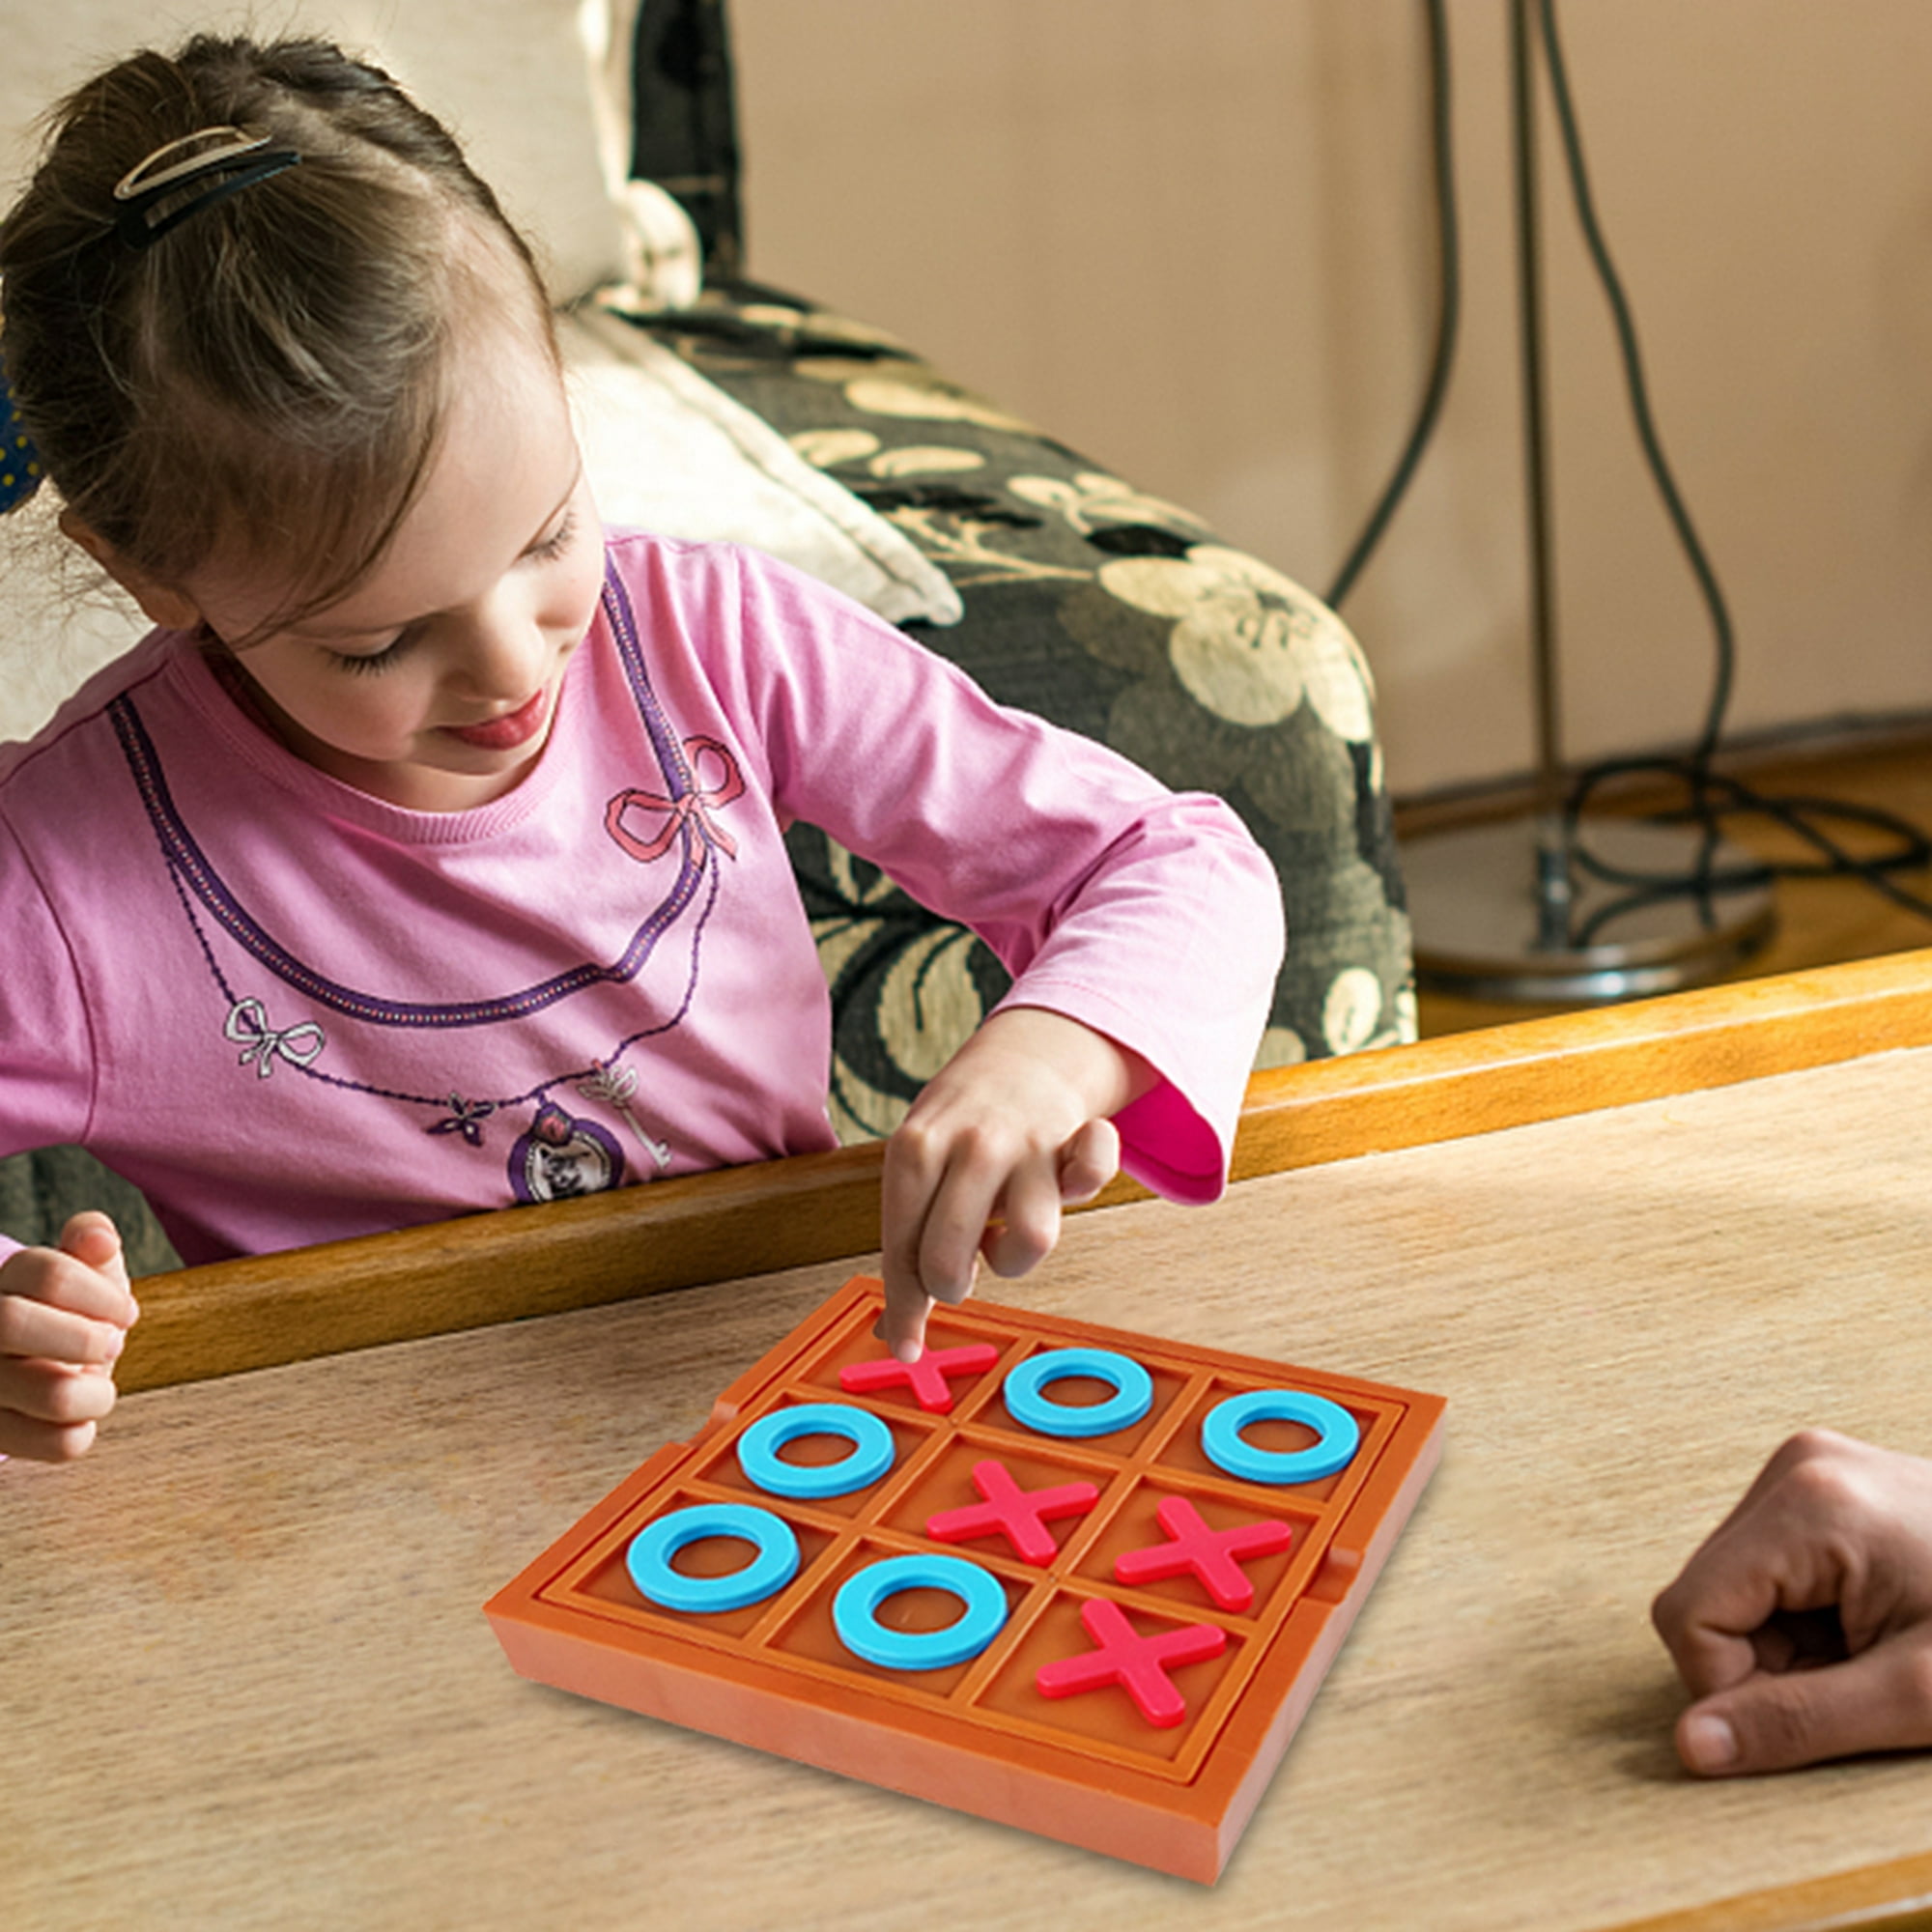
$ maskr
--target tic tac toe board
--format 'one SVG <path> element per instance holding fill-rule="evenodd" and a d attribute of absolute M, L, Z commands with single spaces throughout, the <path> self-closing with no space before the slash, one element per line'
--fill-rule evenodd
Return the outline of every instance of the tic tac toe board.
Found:
<path fill-rule="evenodd" d="M 526 1677 L 1204 1883 L 1217 1877 L 1438 1459 L 1444 1402 L 1424 1393 L 975 1301 L 933 1311 L 923 1361 L 908 1370 L 871 1337 L 882 1291 L 858 1277 L 724 1393 L 696 1437 L 660 1450 L 485 1606 L 510 1662 Z"/>

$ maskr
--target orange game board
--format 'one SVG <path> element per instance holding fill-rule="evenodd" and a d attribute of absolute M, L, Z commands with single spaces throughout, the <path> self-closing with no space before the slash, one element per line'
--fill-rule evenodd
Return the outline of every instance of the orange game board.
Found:
<path fill-rule="evenodd" d="M 921 1376 L 908 1377 L 871 1337 L 881 1289 L 863 1276 L 852 1281 L 721 1396 L 696 1438 L 662 1449 L 485 1606 L 510 1662 L 526 1677 L 1204 1883 L 1217 1878 L 1439 1456 L 1443 1400 L 1394 1387 L 974 1301 L 933 1311 Z M 1228 1471 L 1203 1445 L 1243 1461 L 1259 1456 L 1265 1481 Z M 745 1473 L 790 1491 L 864 1481 L 840 1493 L 781 1495 Z M 1346 1457 L 1334 1473 L 1286 1482 L 1309 1463 Z M 1312 1424 L 1280 1414 L 1313 1396 Z M 749 1589 L 756 1595 L 736 1608 L 704 1606 Z"/>

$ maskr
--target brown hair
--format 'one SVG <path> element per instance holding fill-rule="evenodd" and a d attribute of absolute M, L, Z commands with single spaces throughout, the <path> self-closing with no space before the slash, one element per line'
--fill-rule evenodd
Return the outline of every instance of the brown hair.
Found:
<path fill-rule="evenodd" d="M 18 413 L 68 507 L 132 565 L 172 584 L 220 552 L 289 572 L 295 591 L 283 622 L 341 596 L 381 554 L 420 488 L 442 428 L 449 346 L 462 309 L 504 300 L 502 267 L 528 289 L 527 316 L 554 355 L 546 298 L 529 249 L 447 131 L 383 71 L 319 41 L 255 42 L 197 35 L 172 55 L 142 51 L 106 71 L 51 110 L 47 148 L 28 188 L 0 225 L 0 351 Z M 116 237 L 114 185 L 162 145 L 226 124 L 299 153 L 302 161 L 196 213 L 142 250 Z"/>

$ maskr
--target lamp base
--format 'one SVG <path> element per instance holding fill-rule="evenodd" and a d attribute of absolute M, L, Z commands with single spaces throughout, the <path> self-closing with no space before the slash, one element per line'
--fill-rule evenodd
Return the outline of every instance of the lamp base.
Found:
<path fill-rule="evenodd" d="M 1562 1005 L 1607 1003 L 1666 992 L 1718 978 L 1766 945 L 1776 925 L 1769 882 L 1712 892 L 1647 895 L 1642 887 L 1604 880 L 1573 856 L 1567 864 L 1548 827 L 1530 817 L 1419 837 L 1403 848 L 1418 980 L 1426 988 L 1496 1001 Z M 1586 819 L 1577 843 L 1612 871 L 1672 879 L 1693 876 L 1706 848 L 1702 833 L 1611 818 Z M 1719 841 L 1707 860 L 1713 872 L 1748 871 L 1756 862 L 1737 847 Z"/>

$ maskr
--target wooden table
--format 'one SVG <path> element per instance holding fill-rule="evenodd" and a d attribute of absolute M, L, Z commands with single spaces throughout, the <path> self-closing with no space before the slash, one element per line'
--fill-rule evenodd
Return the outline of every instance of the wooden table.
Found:
<path fill-rule="evenodd" d="M 509 1671 L 481 1614 L 482 1601 L 660 1443 L 691 1434 L 716 1393 L 869 1256 L 873 1150 L 149 1281 L 121 1409 L 85 1464 L 0 1469 L 0 1922 L 17 1932 L 92 1927 L 1047 1927 L 1757 1928 L 1896 1923 L 1932 1898 L 1932 1757 L 1860 1762 L 1779 1778 L 1699 1785 L 1678 1774 L 1667 1735 L 1683 1697 L 1646 1621 L 1648 1601 L 1785 1433 L 1810 1420 L 1932 1451 L 1932 954 L 1511 1028 L 1257 1079 L 1231 1197 L 1205 1212 L 1131 1199 L 1074 1219 L 1049 1267 L 996 1293 L 1023 1305 L 1445 1393 L 1451 1403 L 1444 1463 L 1218 1888 L 1210 1891 L 527 1684 Z M 730 1276 L 679 1293 L 609 1297 L 708 1274 Z"/>

